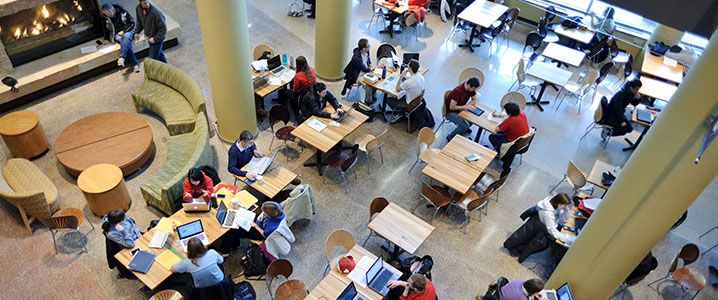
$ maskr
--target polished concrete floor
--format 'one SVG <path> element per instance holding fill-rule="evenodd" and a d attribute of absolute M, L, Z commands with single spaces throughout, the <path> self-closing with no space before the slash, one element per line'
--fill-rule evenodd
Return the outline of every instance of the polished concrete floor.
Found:
<path fill-rule="evenodd" d="M 538 132 L 530 151 L 524 155 L 522 164 L 516 163 L 498 202 L 490 202 L 487 216 L 470 223 L 466 235 L 456 228 L 461 220 L 456 217 L 440 215 L 432 222 L 436 229 L 414 254 L 434 256 L 434 281 L 441 299 L 472 299 L 499 276 L 514 278 L 546 277 L 546 254 L 536 254 L 521 265 L 501 248 L 501 244 L 520 224 L 519 213 L 547 195 L 551 187 L 560 180 L 570 159 L 587 173 L 596 160 L 622 166 L 632 154 L 620 150 L 626 144 L 620 139 L 612 139 L 606 148 L 601 148 L 599 132 L 593 132 L 579 143 L 584 128 L 591 122 L 596 103 L 591 102 L 592 92 L 582 103 L 582 114 L 577 114 L 577 105 L 573 99 L 556 110 L 555 100 L 542 112 L 532 106 L 526 110 L 531 125 L 537 127 Z M 377 133 L 389 126 L 390 137 L 384 148 L 384 164 L 379 166 L 379 158 L 361 159 L 356 169 L 358 180 L 350 176 L 347 194 L 337 181 L 328 178 L 325 183 L 315 170 L 301 166 L 314 152 L 308 149 L 299 155 L 297 145 L 290 145 L 294 150 L 278 158 L 282 164 L 297 173 L 302 181 L 312 185 L 318 200 L 318 211 L 313 221 L 293 227 L 297 240 L 288 258 L 294 265 L 293 278 L 302 279 L 311 289 L 322 279 L 324 240 L 331 231 L 342 228 L 351 231 L 360 242 L 367 236 L 368 204 L 374 197 L 383 196 L 409 210 L 419 201 L 419 183 L 428 180 L 417 168 L 407 173 L 415 159 L 416 134 L 405 133 L 403 124 L 388 125 L 379 119 L 364 125 L 347 138 L 348 142 L 364 133 Z M 23 230 L 17 210 L 2 200 L 0 212 L 1 281 L 5 287 L 0 299 L 41 298 L 144 299 L 149 294 L 137 280 L 116 279 L 117 272 L 107 269 L 99 219 L 91 215 L 89 220 L 98 228 L 89 234 L 88 254 L 54 253 L 50 233 L 37 221 L 32 237 Z M 527 24 L 517 23 L 508 42 L 495 43 L 491 57 L 485 44 L 474 53 L 457 47 L 463 34 L 447 39 L 452 27 L 431 13 L 428 17 L 428 26 L 397 35 L 392 39 L 378 32 L 382 26 L 375 23 L 370 25 L 370 1 L 354 1 L 351 29 L 351 44 L 362 37 L 368 38 L 375 50 L 380 43 L 390 43 L 400 51 L 421 52 L 423 66 L 428 67 L 426 98 L 438 124 L 443 92 L 455 86 L 462 68 L 475 65 L 487 75 L 479 101 L 495 107 L 512 82 L 512 70 L 519 59 L 524 37 L 530 29 Z M 104 111 L 134 111 L 130 94 L 143 82 L 143 74 L 129 74 L 118 70 L 42 98 L 22 108 L 38 113 L 50 141 L 54 141 L 62 129 L 81 117 Z M 703 250 L 718 242 L 718 232 L 700 239 L 699 235 L 714 226 L 718 181 L 714 181 L 690 208 L 688 220 L 679 228 L 670 232 L 653 249 L 660 266 L 642 282 L 630 289 L 626 297 L 636 299 L 675 299 L 686 295 L 670 283 L 661 285 L 661 295 L 646 287 L 646 283 L 663 276 L 677 250 L 688 241 L 699 244 Z M 249 0 L 247 4 L 250 26 L 250 47 L 263 42 L 279 51 L 306 56 L 311 64 L 315 61 L 314 20 L 286 17 L 289 0 Z M 181 24 L 180 45 L 166 53 L 170 63 L 190 75 L 201 87 L 206 98 L 211 122 L 215 122 L 196 9 L 193 1 L 157 0 L 156 4 Z M 154 159 L 140 172 L 126 178 L 134 202 L 129 212 L 143 228 L 162 214 L 144 204 L 138 187 L 166 160 L 168 131 L 157 116 L 142 112 L 142 117 L 151 125 L 157 147 Z M 58 185 L 62 207 L 78 207 L 91 214 L 73 178 L 63 171 L 51 151 L 33 161 Z M 226 171 L 228 144 L 221 142 L 214 133 L 211 140 L 221 177 L 227 181 L 231 178 Z M 710 251 L 693 266 L 708 278 L 708 264 L 717 256 Z M 379 239 L 371 239 L 366 247 L 376 255 L 385 255 Z M 260 299 L 269 299 L 264 281 L 252 281 Z M 444 146 L 446 134 L 454 125 L 445 125 L 438 133 L 436 147 Z M 257 139 L 260 149 L 268 149 L 271 133 L 261 132 Z M 714 299 L 718 297 L 716 289 L 709 286 L 699 295 L 698 299 Z M 228 258 L 228 271 L 236 274 L 237 255 Z M 415 213 L 426 220 L 430 217 L 430 211 L 421 206 Z M 338 95 L 343 82 L 329 83 L 331 91 Z M 3 143 L 0 159 L 3 163 L 10 156 Z M 492 163 L 488 172 L 497 173 L 498 167 Z M 129 8 L 136 2 L 119 0 Z M 555 90 L 544 96 L 553 101 Z M 635 132 L 629 135 L 634 140 L 639 133 Z"/>

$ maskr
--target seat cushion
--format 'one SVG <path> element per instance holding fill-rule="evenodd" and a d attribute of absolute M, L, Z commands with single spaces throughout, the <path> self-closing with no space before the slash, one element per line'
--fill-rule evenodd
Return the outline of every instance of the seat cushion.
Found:
<path fill-rule="evenodd" d="M 59 208 L 58 192 L 55 186 L 45 174 L 36 166 L 28 160 L 20 158 L 14 158 L 8 160 L 2 171 L 3 176 L 9 187 L 16 192 L 43 192 L 52 212 Z"/>
<path fill-rule="evenodd" d="M 275 135 L 277 139 L 284 140 L 290 140 L 294 142 L 295 138 L 291 133 L 295 128 L 292 126 L 286 126 L 276 131 Z"/>
<path fill-rule="evenodd" d="M 136 106 L 140 107 L 144 107 L 160 116 L 164 120 L 167 125 L 171 135 L 186 133 L 193 131 L 195 120 L 195 114 L 192 107 L 186 98 L 181 94 L 172 88 L 155 81 L 148 80 L 132 95 Z"/>
<path fill-rule="evenodd" d="M 186 173 L 185 166 L 192 157 L 196 142 L 192 134 L 183 134 L 169 137 L 167 142 L 168 148 L 167 161 L 148 179 L 144 185 L 159 197 L 160 192 L 163 186 L 177 174 L 182 172 Z"/>

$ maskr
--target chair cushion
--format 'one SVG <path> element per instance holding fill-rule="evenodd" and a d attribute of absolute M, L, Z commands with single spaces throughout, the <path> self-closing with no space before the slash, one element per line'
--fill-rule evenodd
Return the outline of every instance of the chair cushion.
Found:
<path fill-rule="evenodd" d="M 275 132 L 276 139 L 277 138 L 281 140 L 290 140 L 294 142 L 295 138 L 291 133 L 295 128 L 292 126 L 286 126 L 282 128 L 281 128 Z"/>
<path fill-rule="evenodd" d="M 6 164 L 3 168 L 2 173 L 9 187 L 15 192 L 43 192 L 50 208 L 53 212 L 59 209 L 58 192 L 55 186 L 45 174 L 36 166 L 28 160 L 20 158 L 14 158 L 8 160 Z"/>
<path fill-rule="evenodd" d="M 167 161 L 143 184 L 148 187 L 152 193 L 159 195 L 162 187 L 178 173 L 182 172 L 187 173 L 184 169 L 186 164 L 191 158 L 195 149 L 194 146 L 197 143 L 194 139 L 192 134 L 184 134 L 180 135 L 169 137 L 167 142 L 168 148 Z"/>
<path fill-rule="evenodd" d="M 135 105 L 139 107 L 144 107 L 160 116 L 167 125 L 171 135 L 174 135 L 193 131 L 195 120 L 195 114 L 192 107 L 186 98 L 181 94 L 172 88 L 155 81 L 147 80 L 137 91 L 132 94 Z"/>

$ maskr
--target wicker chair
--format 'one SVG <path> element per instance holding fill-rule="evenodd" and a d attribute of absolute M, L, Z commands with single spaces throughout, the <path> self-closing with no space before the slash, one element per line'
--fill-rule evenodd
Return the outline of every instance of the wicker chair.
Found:
<path fill-rule="evenodd" d="M 522 110 L 524 110 L 526 105 L 526 97 L 522 94 L 518 92 L 513 91 L 509 91 L 511 92 L 508 92 L 501 98 L 500 105 L 503 108 L 504 105 L 510 102 L 516 103 L 520 108 Z"/>
<path fill-rule="evenodd" d="M 274 55 L 274 50 L 269 46 L 265 44 L 260 44 L 256 46 L 255 46 L 253 50 L 253 58 L 254 60 L 258 60 L 265 52 L 269 52 L 270 56 L 270 57 Z"/>
<path fill-rule="evenodd" d="M 17 207 L 19 211 L 24 224 L 28 232 L 32 233 L 31 223 L 37 218 L 50 218 L 59 208 L 59 195 L 56 187 L 33 163 L 28 160 L 20 158 L 14 158 L 8 160 L 2 171 L 3 176 L 12 191 L 6 191 L 0 190 L 0 197 Z"/>
<path fill-rule="evenodd" d="M 323 274 L 326 274 L 327 272 L 333 264 L 335 265 L 338 260 L 342 256 L 338 256 L 331 258 L 332 253 L 336 247 L 341 247 L 347 252 L 343 252 L 345 253 L 349 252 L 353 248 L 356 243 L 356 241 L 352 233 L 346 230 L 341 229 L 337 229 L 332 232 L 327 238 L 325 243 L 324 254 L 327 264 Z"/>
<path fill-rule="evenodd" d="M 479 89 L 484 85 L 484 78 L 485 78 L 483 73 L 480 69 L 473 67 L 469 67 L 465 69 L 464 69 L 460 75 L 459 78 L 459 83 L 460 83 L 464 82 L 473 77 L 474 77 L 478 78 L 480 82 Z"/>
<path fill-rule="evenodd" d="M 149 300 L 182 300 L 183 298 L 182 294 L 179 292 L 175 290 L 164 290 L 159 292 L 152 296 Z"/>

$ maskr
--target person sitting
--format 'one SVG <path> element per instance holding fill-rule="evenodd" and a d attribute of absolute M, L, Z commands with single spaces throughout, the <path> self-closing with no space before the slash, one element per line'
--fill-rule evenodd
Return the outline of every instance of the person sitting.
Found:
<path fill-rule="evenodd" d="M 395 111 L 401 111 L 405 110 L 409 103 L 418 97 L 421 96 L 424 91 L 425 79 L 422 74 L 418 73 L 420 66 L 419 62 L 414 59 L 409 61 L 408 66 L 401 74 L 396 86 L 396 92 L 402 91 L 406 92 L 405 96 L 400 99 L 394 98 L 388 98 L 388 105 Z M 395 122 L 399 119 L 395 117 L 392 122 Z"/>
<path fill-rule="evenodd" d="M 523 279 L 517 279 L 510 281 L 502 287 L 500 292 L 502 300 L 524 300 L 541 299 L 540 293 L 544 288 L 544 284 L 543 280 L 536 278 L 524 281 Z"/>
<path fill-rule="evenodd" d="M 549 196 L 541 200 L 537 205 L 539 218 L 546 228 L 550 236 L 566 244 L 571 244 L 575 238 L 575 236 L 561 233 L 558 228 L 558 221 L 562 215 L 566 212 L 567 208 L 570 203 L 570 198 L 564 193 L 560 193 L 552 197 Z"/>
<path fill-rule="evenodd" d="M 447 137 L 447 141 L 450 141 L 456 134 L 470 134 L 471 132 L 469 123 L 465 120 L 459 117 L 459 113 L 464 110 L 468 110 L 474 108 L 477 101 L 477 90 L 481 83 L 478 78 L 473 77 L 464 82 L 462 82 L 451 91 L 444 104 L 446 108 L 446 119 L 458 126 Z"/>
<path fill-rule="evenodd" d="M 199 238 L 193 237 L 188 241 L 187 248 L 187 257 L 171 267 L 171 272 L 176 273 L 190 273 L 194 284 L 194 288 L 202 288 L 212 286 L 221 282 L 224 278 L 224 273 L 220 267 L 224 260 L 220 254 L 214 250 L 208 250 Z"/>
<path fill-rule="evenodd" d="M 133 50 L 134 31 L 135 23 L 133 17 L 125 9 L 119 5 L 103 4 L 101 10 L 102 14 L 105 19 L 104 35 L 105 43 L 120 42 L 120 56 L 117 61 L 117 65 L 120 67 L 128 66 L 133 67 L 133 71 L 137 73 L 141 70 Z"/>
<path fill-rule="evenodd" d="M 256 180 L 257 173 L 249 172 L 241 169 L 251 161 L 252 157 L 262 157 L 265 155 L 257 150 L 254 140 L 254 135 L 245 129 L 240 135 L 239 139 L 234 143 L 230 147 L 228 155 L 229 157 L 228 172 L 236 176 L 246 177 L 248 179 L 252 181 Z"/>
<path fill-rule="evenodd" d="M 279 98 L 281 99 L 290 105 L 296 118 L 299 119 L 299 101 L 302 97 L 316 81 L 316 74 L 313 68 L 309 66 L 305 56 L 298 56 L 295 61 L 296 63 L 296 71 L 292 85 L 292 89 L 281 89 Z"/>
<path fill-rule="evenodd" d="M 407 281 L 395 280 L 388 283 L 389 289 L 403 289 L 403 291 L 399 297 L 392 299 L 407 300 L 436 300 L 436 291 L 432 282 L 423 275 L 419 274 L 414 274 L 409 277 Z"/>
<path fill-rule="evenodd" d="M 493 148 L 498 151 L 500 150 L 502 144 L 512 142 L 521 137 L 529 133 L 529 127 L 526 115 L 516 103 L 509 102 L 504 105 L 504 109 L 509 116 L 497 126 L 497 132 L 488 136 L 489 140 Z M 493 117 L 498 117 L 498 113 L 493 113 Z"/>
<path fill-rule="evenodd" d="M 242 229 L 232 229 L 229 231 L 234 231 L 234 238 L 238 239 L 241 238 L 245 238 L 253 240 L 264 240 L 277 229 L 281 221 L 285 219 L 285 214 L 278 203 L 269 201 L 262 204 L 261 209 L 262 213 L 258 215 L 252 223 L 249 232 Z"/>
<path fill-rule="evenodd" d="M 107 215 L 102 218 L 103 223 L 102 224 L 103 233 L 108 239 L 125 248 L 131 249 L 135 247 L 135 241 L 142 235 L 135 222 L 131 217 L 127 216 L 123 210 L 112 210 Z"/>
<path fill-rule="evenodd" d="M 630 104 L 634 106 L 638 105 L 642 97 L 639 93 L 639 91 L 642 86 L 640 79 L 635 79 L 627 82 L 619 92 L 612 97 L 608 105 L 608 110 L 604 112 L 603 121 L 606 125 L 612 126 L 611 136 L 621 136 L 633 131 L 633 128 L 630 123 L 631 117 L 630 112 L 626 112 L 626 107 Z M 608 130 L 604 129 L 601 135 L 604 140 L 610 135 Z"/>
<path fill-rule="evenodd" d="M 302 122 L 312 116 L 335 119 L 339 117 L 339 114 L 345 112 L 344 108 L 338 101 L 328 90 L 326 84 L 317 81 L 305 94 L 302 100 L 300 113 L 302 117 Z M 326 105 L 327 101 L 335 110 L 335 113 L 329 113 L 322 110 Z"/>
<path fill-rule="evenodd" d="M 602 17 L 597 15 L 595 11 L 591 11 L 589 15 L 590 15 L 591 19 L 591 24 L 594 30 L 598 31 L 599 34 L 604 35 L 612 35 L 616 28 L 615 20 L 614 19 L 615 10 L 612 6 L 607 6 L 604 11 Z"/>
<path fill-rule="evenodd" d="M 350 61 L 344 69 L 345 77 L 345 83 L 340 94 L 344 96 L 347 90 L 350 89 L 353 84 L 355 84 L 362 73 L 369 73 L 373 69 L 369 53 L 370 46 L 368 40 L 363 38 L 358 41 L 358 47 L 353 49 L 353 55 Z"/>
<path fill-rule="evenodd" d="M 191 168 L 188 172 L 188 177 L 184 180 L 183 189 L 183 201 L 186 203 L 190 203 L 196 200 L 195 199 L 203 201 L 207 203 L 211 202 L 211 193 L 213 189 L 213 181 L 198 168 Z"/>

